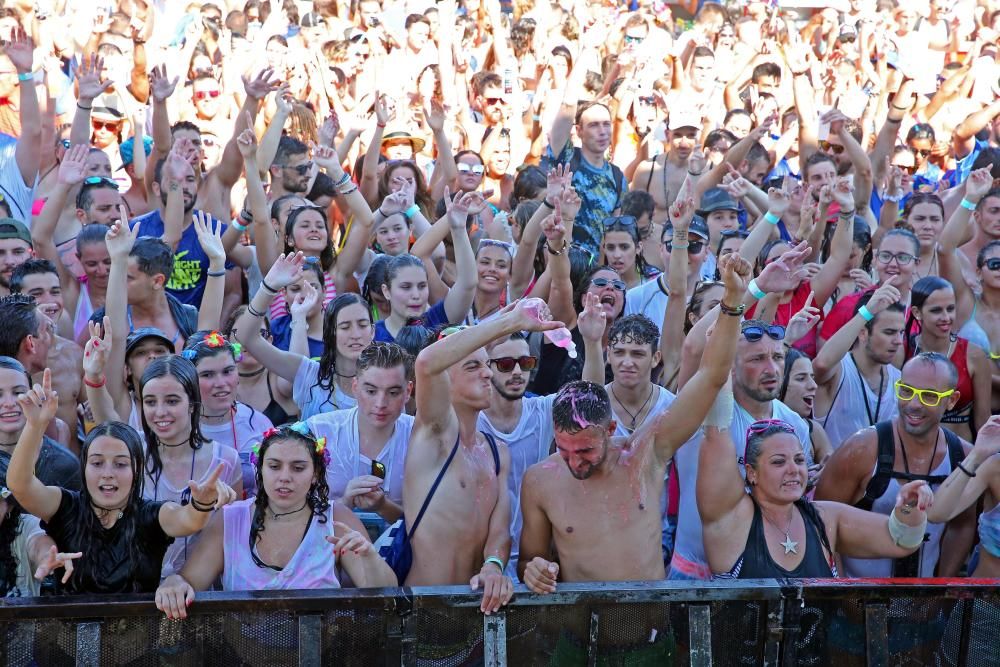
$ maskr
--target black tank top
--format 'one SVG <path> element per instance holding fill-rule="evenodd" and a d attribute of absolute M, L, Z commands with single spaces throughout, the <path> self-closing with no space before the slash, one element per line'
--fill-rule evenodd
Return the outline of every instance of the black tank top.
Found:
<path fill-rule="evenodd" d="M 271 388 L 270 373 L 268 373 L 268 377 L 264 380 L 267 388 L 270 400 L 267 406 L 262 412 L 271 422 L 275 427 L 292 421 L 292 416 L 287 413 L 275 398 Z"/>
<path fill-rule="evenodd" d="M 763 517 L 759 506 L 754 500 L 754 516 L 744 551 L 732 569 L 728 573 L 718 574 L 714 578 L 727 579 L 793 578 L 829 578 L 837 576 L 835 566 L 826 560 L 824 549 L 824 545 L 829 549 L 829 543 L 817 510 L 805 501 L 796 502 L 795 508 L 802 515 L 805 525 L 806 540 L 804 557 L 797 567 L 790 571 L 783 568 L 771 558 L 766 542 Z M 820 537 L 822 531 L 822 542 Z"/>

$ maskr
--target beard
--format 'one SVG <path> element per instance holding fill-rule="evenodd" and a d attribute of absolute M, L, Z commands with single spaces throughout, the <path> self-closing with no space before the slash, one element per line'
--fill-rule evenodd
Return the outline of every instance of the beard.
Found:
<path fill-rule="evenodd" d="M 527 390 L 527 382 L 518 389 L 511 390 L 501 385 L 493 384 L 493 389 L 505 400 L 510 401 L 514 401 L 522 399 Z"/>

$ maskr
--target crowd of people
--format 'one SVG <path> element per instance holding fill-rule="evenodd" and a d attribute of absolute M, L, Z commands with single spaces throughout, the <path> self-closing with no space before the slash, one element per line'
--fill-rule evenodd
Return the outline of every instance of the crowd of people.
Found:
<path fill-rule="evenodd" d="M 1000 351 L 1000 186 L 1000 4 L 993 0 L 850 0 L 809 14 L 766 2 L 619 3 L 608 0 L 215 0 L 210 2 L 7 0 L 0 13 L 0 586 L 7 597 L 57 593 L 151 592 L 168 618 L 183 618 L 200 591 L 450 585 L 482 590 L 482 612 L 498 612 L 519 582 L 535 593 L 553 592 L 564 582 L 775 577 L 1000 576 Z"/>

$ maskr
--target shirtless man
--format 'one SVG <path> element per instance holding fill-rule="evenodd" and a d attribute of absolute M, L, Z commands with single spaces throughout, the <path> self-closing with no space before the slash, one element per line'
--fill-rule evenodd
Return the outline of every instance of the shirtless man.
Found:
<path fill-rule="evenodd" d="M 510 549 L 510 499 L 506 489 L 511 457 L 506 447 L 496 447 L 476 431 L 479 412 L 490 407 L 492 389 L 489 359 L 485 346 L 493 340 L 505 338 L 517 331 L 545 331 L 563 326 L 548 320 L 548 307 L 538 299 L 527 299 L 506 307 L 499 315 L 471 328 L 451 327 L 443 330 L 435 343 L 422 350 L 415 363 L 417 409 L 405 465 L 403 502 L 405 515 L 412 523 L 442 468 L 447 467 L 417 531 L 410 536 L 413 556 L 411 569 L 405 581 L 405 586 L 454 585 L 468 580 L 473 590 L 483 589 L 482 612 L 495 613 L 513 594 L 512 580 L 503 574 Z"/>
<path fill-rule="evenodd" d="M 721 261 L 721 273 L 726 286 L 722 303 L 731 315 L 721 315 L 708 342 L 703 365 L 679 394 L 670 409 L 652 417 L 630 437 L 617 437 L 611 402 L 603 386 L 582 381 L 563 386 L 553 406 L 557 453 L 529 469 L 523 481 L 521 504 L 523 516 L 519 567 L 522 581 L 535 593 L 554 593 L 557 579 L 573 582 L 592 581 L 662 580 L 665 575 L 661 546 L 661 504 L 667 463 L 677 449 L 697 430 L 731 371 L 743 307 L 737 307 L 752 273 L 748 262 L 732 254 Z M 553 543 L 559 559 L 555 562 L 552 552 Z M 623 558 L 612 558 L 613 554 L 628 554 Z"/>

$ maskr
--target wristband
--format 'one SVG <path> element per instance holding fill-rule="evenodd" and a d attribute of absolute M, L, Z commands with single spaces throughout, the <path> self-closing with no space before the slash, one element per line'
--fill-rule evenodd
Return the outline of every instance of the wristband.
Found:
<path fill-rule="evenodd" d="M 239 222 L 238 219 L 234 219 L 231 224 L 239 232 L 244 234 L 247 230 L 247 226 Z"/>
<path fill-rule="evenodd" d="M 339 187 L 345 184 L 350 180 L 350 175 L 345 172 L 341 178 L 336 182 L 334 188 Z"/>
<path fill-rule="evenodd" d="M 25 73 L 19 73 L 17 77 L 19 82 L 23 82 L 31 80 L 34 80 L 35 74 L 34 72 L 27 72 Z"/>
<path fill-rule="evenodd" d="M 748 284 L 747 289 L 753 297 L 759 300 L 763 299 L 767 293 L 760 289 L 756 281 L 756 279 L 752 279 Z"/>
<path fill-rule="evenodd" d="M 867 305 L 862 305 L 858 310 L 858 314 L 864 318 L 866 322 L 870 322 L 874 319 L 875 315 L 867 307 Z"/>
<path fill-rule="evenodd" d="M 92 110 L 92 106 L 85 106 L 81 105 L 78 101 L 77 105 L 77 108 L 81 110 L 90 111 Z"/>
<path fill-rule="evenodd" d="M 247 312 L 251 315 L 255 317 L 264 317 L 265 313 L 257 310 L 251 304 L 247 304 Z"/>
<path fill-rule="evenodd" d="M 568 242 L 564 238 L 564 243 L 561 249 L 557 251 L 552 249 L 547 241 L 545 245 L 547 251 L 552 255 L 557 256 L 561 255 L 567 250 L 568 246 Z"/>
<path fill-rule="evenodd" d="M 496 557 L 492 556 L 487 558 L 486 558 L 484 562 L 484 566 L 491 563 L 497 565 L 502 573 L 505 571 L 505 565 L 503 561 Z"/>
<path fill-rule="evenodd" d="M 252 214 L 245 208 L 243 208 L 238 215 L 238 219 L 242 221 L 245 225 L 249 223 L 252 223 L 254 219 Z"/>
<path fill-rule="evenodd" d="M 548 201 L 547 199 L 543 198 L 542 203 L 543 205 L 552 210 L 554 210 L 555 206 Z"/>
<path fill-rule="evenodd" d="M 386 124 L 382 123 L 378 123 L 377 122 L 376 127 L 380 129 L 384 129 L 386 126 Z"/>
<path fill-rule="evenodd" d="M 768 223 L 773 225 L 777 225 L 781 218 L 768 211 L 767 211 L 763 217 L 764 221 Z"/>
<path fill-rule="evenodd" d="M 957 469 L 958 469 L 970 478 L 976 477 L 976 473 L 968 471 L 962 464 L 960 461 L 957 465 Z"/>
<path fill-rule="evenodd" d="M 729 316 L 742 317 L 746 309 L 746 304 L 741 303 L 735 307 L 728 306 L 722 301 L 720 301 L 719 306 L 721 313 Z"/>
<path fill-rule="evenodd" d="M 105 386 L 106 382 L 106 375 L 102 375 L 99 382 L 91 382 L 84 376 L 83 380 L 84 384 L 88 387 L 97 389 Z"/>
<path fill-rule="evenodd" d="M 856 209 L 852 209 L 848 211 L 841 209 L 838 214 L 839 217 L 846 219 L 852 219 L 856 213 Z"/>
<path fill-rule="evenodd" d="M 671 249 L 688 249 L 690 246 L 690 242 L 686 241 L 682 243 L 671 242 Z"/>
<path fill-rule="evenodd" d="M 266 283 L 266 280 L 262 279 L 261 282 L 261 287 L 265 290 L 273 294 L 277 294 L 279 290 L 277 290 L 273 288 Z"/>
<path fill-rule="evenodd" d="M 906 549 L 915 549 L 921 545 L 924 541 L 924 536 L 926 528 L 926 515 L 921 525 L 917 526 L 909 526 L 903 523 L 897 518 L 895 508 L 889 516 L 888 523 L 888 531 L 895 544 L 900 547 Z"/>
<path fill-rule="evenodd" d="M 404 215 L 407 220 L 410 220 L 413 216 L 419 212 L 419 205 L 413 204 L 408 208 L 404 211 Z"/>
<path fill-rule="evenodd" d="M 227 271 L 223 270 L 221 271 L 208 271 L 207 274 L 208 277 L 225 277 Z"/>
<path fill-rule="evenodd" d="M 192 497 L 190 503 L 191 507 L 197 511 L 207 513 L 213 511 L 216 503 L 206 504 L 202 504 L 198 501 Z"/>
<path fill-rule="evenodd" d="M 973 212 L 976 208 L 977 204 L 972 202 L 965 198 L 963 198 L 960 203 L 960 206 L 965 209 Z"/>

